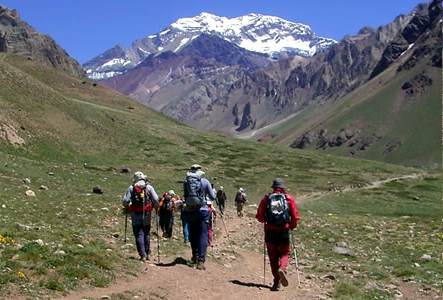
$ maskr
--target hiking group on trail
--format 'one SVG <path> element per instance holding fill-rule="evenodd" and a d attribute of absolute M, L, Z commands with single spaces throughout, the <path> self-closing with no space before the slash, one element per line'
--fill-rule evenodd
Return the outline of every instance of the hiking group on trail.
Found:
<path fill-rule="evenodd" d="M 200 165 L 194 163 L 187 172 L 183 184 L 183 200 L 173 190 L 163 193 L 160 200 L 154 188 L 143 173 L 139 171 L 134 174 L 132 183 L 128 188 L 122 199 L 122 203 L 126 211 L 130 213 L 137 250 L 141 261 L 149 260 L 150 247 L 151 214 L 154 209 L 157 225 L 160 225 L 164 238 L 172 238 L 175 211 L 179 210 L 181 215 L 184 243 L 190 242 L 192 256 L 191 260 L 198 270 L 205 270 L 207 247 L 213 245 L 213 228 L 217 215 L 213 202 L 215 200 L 220 210 L 220 216 L 227 234 L 227 230 L 223 218 L 227 197 L 222 185 L 217 192 L 210 183 Z M 268 254 L 273 277 L 272 291 L 278 291 L 281 285 L 288 286 L 287 271 L 290 249 L 290 231 L 296 227 L 300 218 L 293 195 L 287 192 L 282 179 L 276 178 L 271 185 L 273 191 L 262 198 L 257 209 L 256 219 L 264 225 L 264 241 Z M 243 208 L 247 198 L 245 191 L 240 187 L 235 197 L 235 203 L 238 217 L 243 217 Z"/>

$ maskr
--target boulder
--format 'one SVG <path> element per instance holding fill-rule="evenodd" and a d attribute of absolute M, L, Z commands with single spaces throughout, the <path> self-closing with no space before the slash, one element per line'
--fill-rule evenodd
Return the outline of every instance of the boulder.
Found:
<path fill-rule="evenodd" d="M 101 187 L 97 185 L 98 186 L 94 186 L 92 190 L 93 193 L 98 194 L 103 194 L 103 191 Z"/>
<path fill-rule="evenodd" d="M 341 255 L 347 256 L 351 256 L 353 255 L 351 250 L 349 248 L 336 246 L 333 248 L 333 252 L 334 252 Z"/>
<path fill-rule="evenodd" d="M 35 197 L 36 196 L 35 192 L 31 190 L 27 190 L 25 193 L 26 196 L 29 197 Z"/>
<path fill-rule="evenodd" d="M 431 255 L 425 254 L 423 254 L 420 259 L 423 261 L 431 261 L 432 259 Z"/>
<path fill-rule="evenodd" d="M 122 173 L 131 173 L 131 169 L 127 166 L 122 166 L 119 168 L 119 172 Z"/>

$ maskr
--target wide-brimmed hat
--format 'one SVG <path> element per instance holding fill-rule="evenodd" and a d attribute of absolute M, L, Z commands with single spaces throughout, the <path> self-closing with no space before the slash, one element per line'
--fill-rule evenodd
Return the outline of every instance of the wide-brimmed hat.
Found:
<path fill-rule="evenodd" d="M 273 181 L 272 186 L 270 187 L 275 188 L 283 188 L 283 189 L 285 188 L 284 181 L 280 178 L 275 178 Z"/>
<path fill-rule="evenodd" d="M 175 190 L 169 190 L 168 193 L 170 196 L 175 196 L 176 195 L 174 191 Z"/>

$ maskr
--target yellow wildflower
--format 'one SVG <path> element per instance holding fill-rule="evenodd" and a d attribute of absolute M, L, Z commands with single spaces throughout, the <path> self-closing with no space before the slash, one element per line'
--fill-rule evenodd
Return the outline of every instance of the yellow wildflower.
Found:
<path fill-rule="evenodd" d="M 20 271 L 17 273 L 19 278 L 22 279 L 26 278 L 26 275 L 22 272 Z"/>

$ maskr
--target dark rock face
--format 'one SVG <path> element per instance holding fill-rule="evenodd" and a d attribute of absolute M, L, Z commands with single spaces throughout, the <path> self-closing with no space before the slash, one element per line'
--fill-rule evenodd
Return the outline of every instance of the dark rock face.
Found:
<path fill-rule="evenodd" d="M 253 123 L 254 125 L 253 117 L 252 119 L 251 112 L 251 105 L 249 101 L 245 106 L 243 110 L 242 118 L 240 124 L 240 126 L 235 130 L 240 131 L 241 131 L 249 127 L 252 129 L 254 128 Z"/>
<path fill-rule="evenodd" d="M 245 50 L 234 44 L 228 42 L 220 37 L 206 34 L 203 34 L 198 37 L 195 40 L 180 51 L 180 55 L 200 57 L 206 59 L 213 59 L 222 64 L 230 66 L 235 65 L 240 65 L 246 68 L 253 68 L 262 67 L 268 64 L 269 62 L 266 55 Z"/>
<path fill-rule="evenodd" d="M 391 141 L 385 145 L 385 148 L 383 154 L 387 154 L 393 152 L 399 148 L 404 143 L 400 140 L 393 140 Z"/>
<path fill-rule="evenodd" d="M 426 91 L 427 87 L 431 86 L 433 83 L 432 78 L 430 78 L 425 72 L 421 72 L 423 73 L 418 74 L 410 81 L 405 82 L 401 87 L 401 88 L 405 93 L 408 98 L 415 96 L 418 96 L 422 94 Z"/>
<path fill-rule="evenodd" d="M 428 5 L 419 5 L 416 9 L 415 14 L 407 25 L 395 39 L 392 43 L 388 45 L 384 51 L 381 59 L 372 72 L 370 78 L 372 78 L 383 72 L 388 67 L 406 51 L 411 44 L 418 42 L 425 35 L 430 35 L 437 30 L 441 37 L 441 26 L 437 26 L 437 24 L 440 20 L 443 12 L 442 10 L 441 1 L 435 1 Z M 425 46 L 417 48 L 409 61 L 402 68 L 408 69 L 412 68 L 418 59 L 430 53 L 433 49 L 437 50 L 441 48 L 441 38 L 437 38 L 439 44 L 434 47 Z M 441 57 L 441 49 L 438 55 Z"/>
<path fill-rule="evenodd" d="M 84 72 L 79 64 L 68 55 L 61 47 L 56 44 L 54 40 L 47 36 L 37 32 L 25 22 L 21 20 L 16 10 L 10 10 L 4 7 L 0 6 L 0 52 L 13 53 L 37 60 L 53 67 L 64 71 L 76 76 L 83 76 Z"/>

